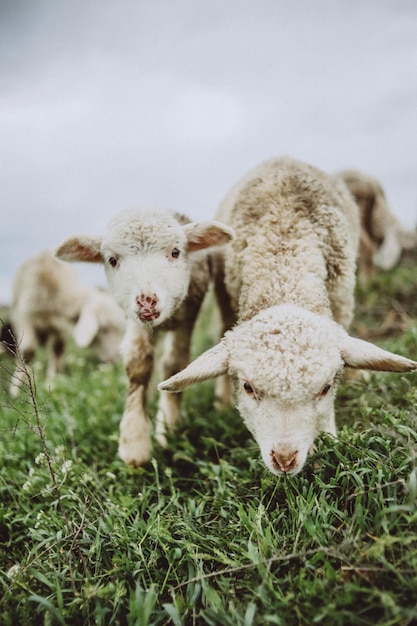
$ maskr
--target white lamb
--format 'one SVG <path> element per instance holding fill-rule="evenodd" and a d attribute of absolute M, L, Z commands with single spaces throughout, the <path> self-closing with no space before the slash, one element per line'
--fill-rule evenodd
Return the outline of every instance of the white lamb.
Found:
<path fill-rule="evenodd" d="M 105 235 L 96 237 L 74 236 L 62 243 L 56 251 L 57 256 L 68 261 L 104 262 L 109 289 L 129 320 L 127 331 L 121 348 L 129 383 L 128 395 L 120 427 L 119 455 L 127 464 L 138 466 L 150 459 L 152 448 L 152 430 L 146 407 L 146 395 L 153 368 L 154 350 L 160 331 L 167 331 L 162 365 L 164 376 L 170 376 L 188 364 L 192 330 L 210 279 L 210 255 L 197 251 L 229 242 L 233 231 L 227 226 L 214 222 L 192 223 L 185 217 L 169 211 L 143 210 L 122 211 L 112 219 Z M 180 419 L 180 398 L 161 392 L 156 420 L 156 437 L 161 444 L 166 444 L 166 433 Z"/>
<path fill-rule="evenodd" d="M 301 469 L 319 431 L 326 431 L 335 436 L 334 402 L 337 386 L 345 366 L 402 372 L 416 370 L 417 363 L 383 350 L 367 342 L 350 337 L 345 330 L 352 320 L 354 303 L 355 265 L 360 228 L 358 208 L 342 182 L 306 164 L 285 157 L 264 163 L 237 185 L 226 198 L 219 212 L 235 230 L 235 237 L 225 251 L 225 286 L 238 322 L 224 336 L 218 344 L 200 356 L 181 372 L 160 384 L 160 389 L 177 392 L 194 383 L 226 374 L 233 376 L 239 411 L 258 444 L 266 466 L 274 474 L 297 474 Z"/>
<path fill-rule="evenodd" d="M 344 170 L 338 174 L 346 184 L 360 208 L 362 230 L 358 263 L 359 276 L 363 278 L 372 274 L 375 266 L 379 267 L 384 270 L 392 269 L 400 261 L 403 251 L 417 249 L 417 230 L 405 228 L 391 211 L 387 203 L 386 197 L 381 185 L 377 179 L 357 170 Z"/>
<path fill-rule="evenodd" d="M 10 315 L 14 336 L 19 346 L 20 353 L 27 365 L 31 363 L 40 345 L 47 345 L 48 352 L 47 379 L 52 380 L 58 372 L 62 371 L 65 364 L 65 345 L 72 332 L 75 342 L 81 347 L 89 347 L 100 360 L 109 361 L 117 358 L 125 326 L 124 315 L 109 294 L 84 284 L 74 269 L 54 258 L 49 251 L 42 251 L 23 262 L 16 272 L 14 279 Z M 25 380 L 22 369 L 19 365 L 11 382 L 10 393 L 17 395 L 20 385 Z"/>

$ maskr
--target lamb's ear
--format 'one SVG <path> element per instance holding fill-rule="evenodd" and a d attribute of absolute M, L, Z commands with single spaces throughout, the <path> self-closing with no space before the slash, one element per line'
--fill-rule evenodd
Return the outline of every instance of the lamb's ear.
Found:
<path fill-rule="evenodd" d="M 54 255 L 59 258 L 66 261 L 81 261 L 93 263 L 103 263 L 104 259 L 101 252 L 102 236 L 92 237 L 80 235 L 71 237 L 62 242 L 54 251 Z"/>
<path fill-rule="evenodd" d="M 215 221 L 202 221 L 200 222 L 194 222 L 187 224 L 183 227 L 185 233 L 188 241 L 187 250 L 191 252 L 214 246 L 222 245 L 230 241 L 234 235 L 233 229 L 223 223 Z"/>
<path fill-rule="evenodd" d="M 195 383 L 219 376 L 226 373 L 228 368 L 229 356 L 224 342 L 221 342 L 202 354 L 193 361 L 184 369 L 158 385 L 158 389 L 173 392 L 178 392 Z"/>
<path fill-rule="evenodd" d="M 347 336 L 341 351 L 341 355 L 347 366 L 357 369 L 365 369 L 383 371 L 402 372 L 417 371 L 417 362 L 388 351 L 384 350 L 369 342 Z"/>

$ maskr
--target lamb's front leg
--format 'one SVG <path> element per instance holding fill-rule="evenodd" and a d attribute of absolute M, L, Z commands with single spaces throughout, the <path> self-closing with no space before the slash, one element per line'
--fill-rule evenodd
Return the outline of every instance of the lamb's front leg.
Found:
<path fill-rule="evenodd" d="M 189 361 L 190 355 L 191 331 L 192 323 L 184 323 L 175 330 L 166 333 L 164 345 L 164 352 L 162 362 L 162 379 L 165 380 L 179 371 L 185 368 Z M 181 393 L 172 393 L 161 391 L 158 404 L 158 409 L 156 417 L 156 439 L 161 446 L 166 446 L 167 443 L 166 436 L 181 419 Z"/>
<path fill-rule="evenodd" d="M 121 350 L 128 379 L 128 394 L 120 426 L 119 448 L 118 452 L 121 459 L 128 465 L 139 466 L 150 459 L 152 452 L 152 442 L 151 438 L 152 424 L 146 412 L 146 394 L 153 367 L 155 335 L 150 333 L 147 329 L 139 326 L 133 322 L 129 322 L 127 328 L 125 336 L 121 345 Z"/>
<path fill-rule="evenodd" d="M 231 299 L 228 293 L 225 285 L 224 270 L 224 260 L 222 252 L 218 252 L 215 257 L 213 265 L 215 277 L 215 294 L 219 310 L 221 321 L 221 337 L 229 330 L 233 327 L 236 322 L 236 315 L 232 305 Z M 215 385 L 215 398 L 214 407 L 219 410 L 227 409 L 233 405 L 233 392 L 231 379 L 228 373 L 217 377 Z"/>
<path fill-rule="evenodd" d="M 49 356 L 48 354 L 47 380 L 53 381 L 57 374 L 64 371 L 65 363 L 65 348 L 66 348 L 64 336 L 61 332 L 54 332 L 48 339 L 48 346 Z"/>

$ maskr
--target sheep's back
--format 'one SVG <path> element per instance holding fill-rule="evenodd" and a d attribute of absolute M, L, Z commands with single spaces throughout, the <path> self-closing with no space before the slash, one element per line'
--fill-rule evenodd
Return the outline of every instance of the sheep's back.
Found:
<path fill-rule="evenodd" d="M 59 325 L 61 319 L 68 319 L 74 321 L 78 316 L 81 308 L 87 297 L 87 290 L 80 280 L 75 270 L 71 267 L 53 258 L 49 251 L 44 251 L 27 260 L 18 268 L 13 283 L 12 316 L 18 320 L 25 319 L 31 319 L 39 326 Z"/>
<path fill-rule="evenodd" d="M 226 250 L 226 285 L 235 308 L 246 309 L 245 318 L 252 315 L 250 302 L 252 292 L 258 292 L 253 298 L 252 308 L 270 306 L 280 301 L 295 301 L 322 314 L 331 307 L 332 293 L 341 276 L 350 277 L 348 281 L 352 290 L 354 286 L 357 250 L 360 227 L 358 208 L 342 181 L 323 172 L 312 166 L 285 157 L 271 160 L 259 166 L 232 189 L 220 207 L 217 217 L 226 221 L 235 229 L 235 238 Z M 307 290 L 299 288 L 304 275 Z"/>

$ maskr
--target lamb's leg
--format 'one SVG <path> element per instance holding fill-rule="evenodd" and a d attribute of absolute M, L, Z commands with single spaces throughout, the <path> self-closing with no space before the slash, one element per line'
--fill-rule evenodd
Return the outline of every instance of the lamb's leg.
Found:
<path fill-rule="evenodd" d="M 47 378 L 50 382 L 55 378 L 56 374 L 63 371 L 65 364 L 65 341 L 63 337 L 60 333 L 53 333 L 48 339 L 48 357 Z"/>
<path fill-rule="evenodd" d="M 233 327 L 236 321 L 236 316 L 231 304 L 230 298 L 227 292 L 224 281 L 224 270 L 222 265 L 219 261 L 219 257 L 217 257 L 215 284 L 215 295 L 219 308 L 221 320 L 221 337 L 225 332 Z M 229 375 L 225 374 L 216 378 L 215 389 L 215 408 L 221 410 L 230 407 L 233 402 L 233 395 L 231 379 Z"/>
<path fill-rule="evenodd" d="M 128 465 L 139 466 L 150 459 L 152 451 L 151 433 L 152 429 L 151 422 L 146 413 L 146 394 L 153 367 L 155 335 L 133 322 L 129 322 L 121 347 L 125 367 L 128 378 L 128 395 L 120 426 L 119 448 L 118 453 L 122 460 Z"/>
<path fill-rule="evenodd" d="M 395 230 L 388 230 L 381 245 L 374 255 L 374 264 L 386 271 L 391 269 L 399 263 L 402 252 L 402 248 L 398 234 Z"/>
<path fill-rule="evenodd" d="M 373 258 L 375 250 L 375 245 L 364 228 L 361 229 L 359 248 L 359 252 L 357 261 L 358 269 L 358 279 L 361 284 L 366 285 L 367 280 L 371 277 L 374 271 Z"/>
<path fill-rule="evenodd" d="M 188 320 L 174 330 L 167 333 L 165 339 L 162 363 L 162 379 L 165 380 L 179 371 L 185 368 L 189 361 L 190 357 L 191 331 L 193 325 L 192 321 Z M 166 436 L 181 419 L 181 393 L 168 393 L 161 390 L 158 405 L 158 409 L 156 419 L 156 438 L 159 444 L 163 446 L 167 445 Z"/>
<path fill-rule="evenodd" d="M 25 331 L 20 331 L 18 325 L 16 325 L 16 367 L 10 383 L 9 392 L 12 397 L 17 397 L 21 389 L 28 381 L 27 375 L 31 373 L 32 362 L 38 346 L 37 336 L 28 323 Z"/>

